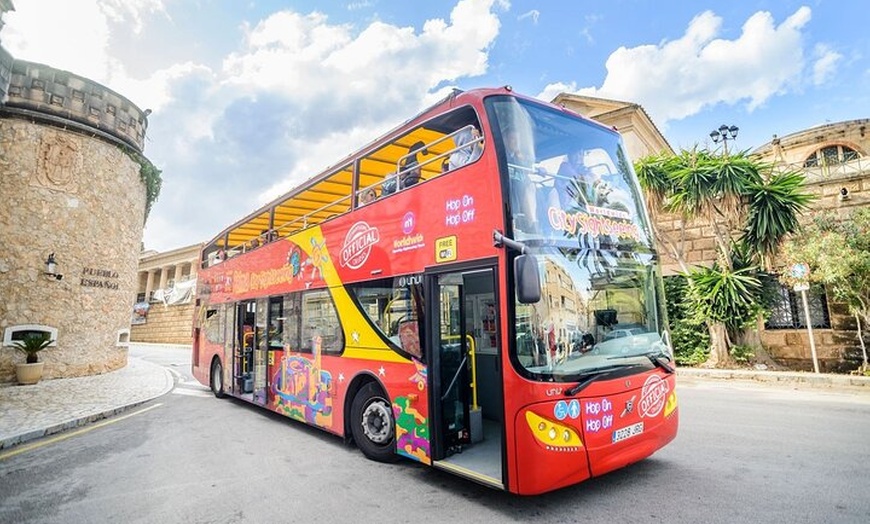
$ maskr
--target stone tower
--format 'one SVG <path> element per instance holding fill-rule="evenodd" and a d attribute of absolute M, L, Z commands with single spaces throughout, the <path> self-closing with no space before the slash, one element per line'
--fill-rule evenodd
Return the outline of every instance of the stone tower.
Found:
<path fill-rule="evenodd" d="M 147 114 L 118 93 L 84 77 L 45 65 L 15 59 L 0 46 L 0 244 L 0 328 L 4 339 L 0 352 L 0 381 L 14 380 L 14 362 L 24 361 L 9 345 L 26 332 L 41 331 L 50 333 L 56 344 L 41 353 L 46 379 L 103 373 L 126 365 L 131 313 L 131 298 L 135 292 L 138 257 L 146 210 L 147 188 L 139 169 L 149 162 L 142 156 Z M 0 0 L 0 14 L 13 8 L 9 0 Z"/>

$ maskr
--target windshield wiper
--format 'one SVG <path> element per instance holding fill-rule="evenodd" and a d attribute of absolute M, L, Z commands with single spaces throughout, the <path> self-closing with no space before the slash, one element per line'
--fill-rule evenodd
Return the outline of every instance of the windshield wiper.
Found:
<path fill-rule="evenodd" d="M 661 353 L 648 353 L 646 355 L 654 365 L 661 368 L 670 374 L 675 374 L 675 368 L 670 364 L 663 357 L 667 358 L 670 360 L 665 354 Z"/>
<path fill-rule="evenodd" d="M 669 356 L 664 353 L 660 352 L 658 353 L 649 353 L 613 356 L 608 358 L 608 360 L 632 358 L 643 356 L 646 356 L 651 362 L 654 365 L 661 368 L 668 373 L 671 374 L 675 373 L 675 368 L 668 362 L 671 360 Z"/>
<path fill-rule="evenodd" d="M 608 377 L 618 371 L 625 369 L 625 366 L 611 366 L 590 372 L 583 380 L 565 391 L 564 394 L 566 397 L 570 397 L 574 396 L 592 383 L 600 379 Z"/>

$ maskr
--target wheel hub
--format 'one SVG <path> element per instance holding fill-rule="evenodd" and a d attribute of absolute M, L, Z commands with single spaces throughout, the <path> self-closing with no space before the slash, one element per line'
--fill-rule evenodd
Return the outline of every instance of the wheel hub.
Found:
<path fill-rule="evenodd" d="M 389 441 L 392 431 L 390 420 L 391 420 L 389 408 L 383 400 L 375 400 L 366 407 L 363 413 L 361 422 L 364 434 L 372 442 L 378 444 L 383 444 Z"/>

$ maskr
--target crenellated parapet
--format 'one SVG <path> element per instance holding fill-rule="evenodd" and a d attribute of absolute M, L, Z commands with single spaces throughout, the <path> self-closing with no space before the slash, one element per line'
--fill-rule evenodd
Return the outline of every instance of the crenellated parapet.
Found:
<path fill-rule="evenodd" d="M 147 124 L 147 111 L 143 111 L 125 97 L 94 81 L 78 75 L 42 64 L 14 59 L 4 51 L 0 50 L 0 94 L 4 94 L 0 111 L 7 114 L 35 120 L 98 136 L 111 141 L 120 141 L 141 153 L 144 147 L 144 141 Z M 11 60 L 11 67 L 6 67 L 6 55 Z M 4 72 L 8 68 L 8 80 L 4 80 Z"/>

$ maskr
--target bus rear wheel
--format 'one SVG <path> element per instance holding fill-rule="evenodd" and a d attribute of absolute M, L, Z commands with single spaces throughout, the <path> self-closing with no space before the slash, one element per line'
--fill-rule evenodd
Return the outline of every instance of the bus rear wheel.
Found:
<path fill-rule="evenodd" d="M 212 362 L 210 376 L 210 387 L 216 398 L 223 398 L 225 394 L 224 389 L 223 371 L 221 362 L 216 357 Z"/>
<path fill-rule="evenodd" d="M 392 407 L 389 401 L 376 383 L 370 382 L 361 388 L 354 397 L 351 408 L 351 429 L 354 440 L 359 448 L 367 458 L 381 462 L 393 462 L 398 458 L 395 452 L 396 443 L 395 436 L 395 425 L 392 413 Z"/>

